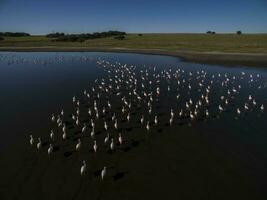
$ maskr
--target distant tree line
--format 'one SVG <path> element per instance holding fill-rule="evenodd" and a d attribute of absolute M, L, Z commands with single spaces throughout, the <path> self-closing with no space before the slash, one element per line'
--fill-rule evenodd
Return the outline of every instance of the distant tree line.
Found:
<path fill-rule="evenodd" d="M 116 31 L 109 31 L 107 32 L 96 32 L 91 34 L 91 33 L 76 34 L 72 34 L 56 33 L 51 33 L 46 35 L 46 37 L 50 38 L 54 38 L 53 41 L 57 41 L 72 42 L 82 42 L 88 39 L 93 39 L 110 37 L 115 36 L 121 36 L 119 37 L 126 35 L 126 32 Z"/>
<path fill-rule="evenodd" d="M 205 33 L 210 34 L 216 34 L 216 32 L 212 31 L 208 31 Z M 236 31 L 237 36 L 238 35 L 241 35 L 242 33 L 242 31 L 238 30 L 240 31 Z"/>
<path fill-rule="evenodd" d="M 0 36 L 3 37 L 17 37 L 30 36 L 30 34 L 22 32 L 0 32 Z"/>

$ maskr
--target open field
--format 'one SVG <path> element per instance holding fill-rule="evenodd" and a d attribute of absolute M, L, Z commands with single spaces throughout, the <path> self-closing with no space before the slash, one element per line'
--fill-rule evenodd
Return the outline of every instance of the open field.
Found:
<path fill-rule="evenodd" d="M 5 40 L 0 42 L 0 47 L 71 47 L 85 47 L 98 48 L 102 47 L 109 48 L 128 48 L 149 49 L 172 50 L 181 50 L 203 52 L 211 51 L 243 53 L 267 53 L 267 34 L 246 34 L 242 35 L 230 34 L 219 34 L 215 35 L 199 34 L 143 34 L 143 36 L 139 36 L 134 34 L 127 35 L 125 40 L 118 40 L 111 37 L 110 38 L 94 39 L 88 40 L 84 42 L 54 42 L 49 38 L 42 36 L 18 37 L 6 37 Z"/>
<path fill-rule="evenodd" d="M 112 37 L 108 38 L 94 39 L 88 40 L 84 42 L 54 42 L 50 39 L 43 36 L 17 37 L 7 37 L 2 41 L 0 43 L 0 50 L 13 51 L 110 51 L 131 52 L 152 53 L 179 56 L 191 61 L 216 63 L 221 64 L 225 63 L 234 64 L 250 65 L 267 66 L 267 34 L 245 34 L 241 35 L 231 34 L 217 34 L 213 35 L 203 34 L 143 34 L 143 36 L 139 36 L 136 34 L 128 34 L 125 40 L 117 40 Z"/>

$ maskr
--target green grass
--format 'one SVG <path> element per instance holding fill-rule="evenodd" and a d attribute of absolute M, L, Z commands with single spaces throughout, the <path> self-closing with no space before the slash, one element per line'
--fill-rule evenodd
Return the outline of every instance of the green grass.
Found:
<path fill-rule="evenodd" d="M 4 41 L 0 41 L 0 47 L 71 47 L 104 48 L 114 48 L 155 49 L 173 51 L 179 50 L 180 51 L 214 52 L 223 52 L 246 53 L 267 53 L 267 34 L 245 34 L 241 35 L 231 34 L 218 34 L 214 35 L 200 34 L 143 34 L 143 36 L 139 36 L 136 34 L 128 34 L 125 40 L 117 40 L 112 37 L 108 38 L 96 39 L 88 40 L 84 42 L 54 42 L 50 39 L 43 36 L 17 37 L 5 37 Z"/>

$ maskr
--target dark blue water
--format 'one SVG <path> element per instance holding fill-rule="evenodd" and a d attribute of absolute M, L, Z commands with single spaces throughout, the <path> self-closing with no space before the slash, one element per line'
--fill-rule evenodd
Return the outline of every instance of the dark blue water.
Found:
<path fill-rule="evenodd" d="M 0 53 L 0 150 L 4 159 L 0 158 L 2 169 L 0 193 L 2 188 L 6 197 L 14 196 L 14 199 L 34 198 L 51 199 L 123 199 L 137 199 L 141 196 L 147 199 L 171 199 L 176 196 L 186 199 L 234 199 L 258 196 L 266 200 L 267 154 L 267 68 L 251 68 L 239 66 L 231 67 L 186 63 L 175 57 L 150 55 L 94 52 L 86 53 L 6 53 Z M 92 95 L 91 87 L 101 83 L 97 80 L 104 78 L 108 83 L 107 74 L 114 79 L 116 69 L 121 69 L 125 64 L 135 75 L 138 80 L 147 73 L 146 78 L 154 82 L 150 86 L 148 81 L 144 81 L 145 89 L 137 85 L 137 93 L 155 91 L 160 84 L 161 94 L 157 103 L 154 98 L 152 115 L 148 116 L 145 100 L 139 110 L 136 101 L 127 94 L 128 90 L 124 79 L 121 91 L 128 101 L 132 99 L 131 122 L 127 123 L 120 111 L 122 102 L 115 94 L 101 93 L 101 103 L 107 94 L 112 104 L 112 111 L 116 113 L 126 143 L 113 154 L 106 152 L 103 142 L 105 135 L 102 125 L 104 119 L 111 125 L 109 114 L 99 119 L 97 140 L 100 152 L 94 153 L 91 149 L 94 142 L 89 135 L 80 133 L 81 127 L 69 128 L 68 133 L 70 137 L 66 142 L 61 140 L 61 129 L 51 124 L 51 113 L 58 115 L 64 108 L 64 119 L 72 126 L 70 114 L 74 113 L 72 99 L 74 95 L 81 100 L 81 119 L 88 123 L 87 108 L 93 104 L 82 94 L 85 89 Z M 204 88 L 211 85 L 208 109 L 211 116 L 205 117 L 201 106 L 199 116 L 193 121 L 187 115 L 179 119 L 178 114 L 190 97 L 195 104 L 205 92 L 199 85 L 202 79 Z M 51 158 L 47 154 L 48 139 L 51 127 L 58 133 L 55 145 L 58 149 Z M 144 112 L 146 120 L 152 121 L 156 113 L 159 118 L 159 126 L 152 125 L 149 134 L 140 124 L 139 119 Z M 29 145 L 29 134 L 47 141 L 40 152 Z M 88 161 L 88 174 L 82 178 L 79 172 L 83 158 Z M 98 174 L 105 164 L 108 168 L 107 182 L 101 182 Z M 229 103 L 224 112 L 219 112 L 218 105 L 223 105 L 220 96 L 228 97 Z M 74 151 L 78 136 L 82 138 L 83 148 L 79 153 Z M 171 108 L 176 113 L 173 126 L 168 124 Z M 248 100 L 249 94 L 257 101 L 255 106 Z M 153 73 L 161 74 L 158 85 Z M 244 111 L 244 103 L 249 103 L 249 111 Z M 177 85 L 176 75 L 180 76 L 181 86 Z M 106 68 L 96 62 L 106 60 L 109 64 L 103 62 Z M 221 85 L 228 77 L 229 81 L 225 87 Z M 110 133 L 114 135 L 118 132 L 112 128 Z M 236 111 L 238 107 L 242 111 L 239 116 Z M 231 89 L 231 95 L 227 95 L 227 89 Z M 237 93 L 233 93 L 232 88 L 238 89 Z M 189 92 L 188 86 L 189 82 L 192 88 Z M 259 108 L 264 104 L 264 112 Z M 110 68 L 113 73 L 106 73 Z M 23 149 L 19 153 L 16 149 Z M 180 94 L 179 100 L 175 97 Z M 170 86 L 169 92 L 166 86 Z"/>
<path fill-rule="evenodd" d="M 107 60 L 114 63 L 119 62 L 123 64 L 134 65 L 138 68 L 152 67 L 156 66 L 160 69 L 183 69 L 186 73 L 204 70 L 208 75 L 221 73 L 223 76 L 226 72 L 230 77 L 234 76 L 239 77 L 242 71 L 246 73 L 245 79 L 241 80 L 237 80 L 237 85 L 241 83 L 243 99 L 246 99 L 249 94 L 257 95 L 257 104 L 264 104 L 267 108 L 267 70 L 263 68 L 228 67 L 181 62 L 178 58 L 165 56 L 113 53 L 100 53 L 96 52 L 84 53 L 15 53 L 8 52 L 0 54 L 0 116 L 1 132 L 0 149 L 16 143 L 21 138 L 30 133 L 45 132 L 50 121 L 51 113 L 57 113 L 63 108 L 68 111 L 71 107 L 72 96 L 81 94 L 83 90 L 93 85 L 95 80 L 104 75 L 104 70 L 96 66 L 96 60 L 101 59 Z M 223 126 L 226 130 L 231 132 L 233 138 L 238 138 L 238 140 L 252 144 L 257 146 L 258 150 L 266 157 L 267 136 L 265 129 L 266 115 L 258 116 L 258 111 L 245 117 L 240 121 L 231 124 L 233 117 L 224 117 L 223 119 L 212 122 L 213 126 L 218 127 Z M 248 82 L 250 73 L 255 78 L 253 83 Z M 256 89 L 259 85 L 262 89 Z"/>

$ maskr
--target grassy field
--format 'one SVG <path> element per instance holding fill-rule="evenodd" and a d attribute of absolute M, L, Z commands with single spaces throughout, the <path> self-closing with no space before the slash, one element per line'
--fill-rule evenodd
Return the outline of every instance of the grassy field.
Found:
<path fill-rule="evenodd" d="M 172 51 L 185 51 L 208 52 L 216 52 L 239 53 L 267 53 L 267 34 L 245 34 L 241 35 L 231 34 L 218 34 L 214 35 L 200 34 L 143 34 L 143 36 L 139 36 L 136 34 L 128 34 L 125 40 L 118 40 L 111 37 L 110 38 L 94 39 L 88 40 L 84 42 L 54 42 L 50 39 L 43 36 L 17 37 L 5 37 L 3 41 L 0 41 L 0 47 L 50 47 L 48 48 L 57 47 L 70 47 L 93 48 L 99 48 L 112 49 L 116 48 L 139 49 L 150 49 Z"/>

